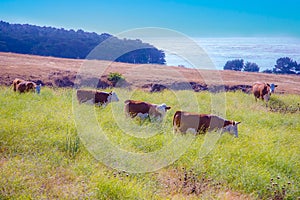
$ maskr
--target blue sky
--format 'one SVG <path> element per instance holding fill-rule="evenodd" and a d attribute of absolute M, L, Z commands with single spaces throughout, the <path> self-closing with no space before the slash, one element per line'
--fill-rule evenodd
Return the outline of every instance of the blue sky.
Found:
<path fill-rule="evenodd" d="M 195 1 L 189 0 L 185 1 L 181 0 L 119 0 L 88 0 L 84 1 L 68 0 L 0 0 L 0 20 L 6 21 L 12 23 L 24 23 L 70 29 L 82 29 L 86 31 L 115 34 L 135 28 L 152 27 L 158 27 L 172 29 L 194 37 L 225 37 L 248 36 L 292 36 L 296 37 L 300 36 L 300 4 L 295 0 L 253 0 L 249 1 L 221 0 L 203 0 Z"/>

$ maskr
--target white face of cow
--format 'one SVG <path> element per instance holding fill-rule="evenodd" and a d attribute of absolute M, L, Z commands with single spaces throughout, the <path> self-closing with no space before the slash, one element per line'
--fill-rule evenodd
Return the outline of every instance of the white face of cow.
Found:
<path fill-rule="evenodd" d="M 228 132 L 232 134 L 236 137 L 238 137 L 238 124 L 241 122 L 235 122 L 235 125 L 230 125 L 226 126 L 223 128 L 222 129 L 221 133 Z"/>
<path fill-rule="evenodd" d="M 157 105 L 156 108 L 157 112 L 159 112 L 163 117 L 165 115 L 167 110 L 171 108 L 170 107 L 166 107 L 168 106 L 164 103 L 160 105 Z"/>
<path fill-rule="evenodd" d="M 114 92 L 112 92 L 108 97 L 108 102 L 118 102 L 119 100 L 119 99 L 116 93 Z"/>
<path fill-rule="evenodd" d="M 277 84 L 276 86 L 273 82 L 271 85 L 270 83 L 270 92 L 273 93 L 275 92 L 275 87 L 277 87 Z"/>

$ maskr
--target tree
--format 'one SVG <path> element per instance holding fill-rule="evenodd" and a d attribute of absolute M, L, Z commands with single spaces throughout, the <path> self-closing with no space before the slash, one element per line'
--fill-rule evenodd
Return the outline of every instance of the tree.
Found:
<path fill-rule="evenodd" d="M 243 71 L 252 72 L 259 72 L 259 68 L 260 69 L 256 63 L 247 62 L 244 66 L 243 69 Z"/>
<path fill-rule="evenodd" d="M 223 68 L 224 70 L 228 70 L 241 71 L 243 68 L 244 64 L 244 60 L 242 59 L 238 60 L 240 59 L 236 59 L 236 60 L 227 61 L 224 67 Z"/>
<path fill-rule="evenodd" d="M 277 58 L 276 64 L 273 69 L 273 73 L 280 74 L 295 74 L 300 71 L 300 68 L 296 61 L 293 61 L 291 58 L 287 57 L 283 57 L 278 59 Z"/>

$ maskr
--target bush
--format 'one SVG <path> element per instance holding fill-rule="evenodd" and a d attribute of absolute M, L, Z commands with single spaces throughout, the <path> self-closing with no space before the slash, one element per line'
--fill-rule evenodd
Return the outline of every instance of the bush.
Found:
<path fill-rule="evenodd" d="M 243 69 L 243 71 L 252 72 L 259 72 L 259 68 L 260 69 L 256 63 L 247 62 L 244 66 Z"/>
<path fill-rule="evenodd" d="M 292 60 L 292 59 L 288 57 L 285 57 L 277 59 L 276 64 L 273 69 L 273 73 L 280 74 L 295 74 L 299 73 L 300 69 L 300 67 L 297 63 L 297 62 Z"/>
<path fill-rule="evenodd" d="M 113 86 L 116 86 L 117 83 L 121 81 L 125 81 L 125 78 L 122 76 L 123 75 L 117 72 L 111 72 L 110 74 L 109 72 L 108 79 L 108 80 L 112 82 Z"/>
<path fill-rule="evenodd" d="M 238 60 L 240 59 L 236 59 L 236 60 L 227 61 L 223 69 L 225 70 L 229 70 L 240 71 L 243 69 L 244 65 L 244 60 L 242 59 Z"/>
<path fill-rule="evenodd" d="M 265 69 L 267 70 L 263 70 L 262 73 L 266 73 L 271 74 L 274 72 L 270 69 Z"/>

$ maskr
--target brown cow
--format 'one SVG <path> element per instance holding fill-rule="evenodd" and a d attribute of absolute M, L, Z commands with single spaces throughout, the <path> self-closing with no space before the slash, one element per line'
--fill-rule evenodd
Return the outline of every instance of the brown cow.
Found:
<path fill-rule="evenodd" d="M 19 83 L 18 83 L 16 87 L 17 88 L 15 89 L 21 93 L 29 92 L 30 91 L 35 92 L 36 84 L 34 82 L 28 81 L 23 81 Z"/>
<path fill-rule="evenodd" d="M 17 85 L 22 82 L 24 81 L 24 80 L 17 78 L 13 81 L 12 86 L 13 84 L 13 89 L 16 93 L 17 89 Z"/>
<path fill-rule="evenodd" d="M 77 98 L 80 104 L 81 103 L 88 103 L 96 104 L 104 106 L 111 102 L 115 102 L 119 101 L 118 97 L 115 92 L 106 92 L 95 90 L 80 89 L 78 90 L 77 91 Z"/>
<path fill-rule="evenodd" d="M 261 100 L 265 100 L 267 103 L 269 100 L 272 92 L 273 94 L 275 90 L 275 86 L 276 87 L 278 86 L 272 83 L 272 84 L 257 82 L 252 85 L 252 91 L 255 97 L 256 102 L 259 97 Z"/>
<path fill-rule="evenodd" d="M 137 116 L 144 118 L 148 116 L 152 119 L 157 118 L 155 119 L 161 120 L 165 115 L 167 110 L 171 109 L 171 107 L 167 106 L 164 103 L 160 105 L 148 103 L 147 102 L 131 100 L 127 100 L 123 103 L 125 103 L 125 109 L 124 107 L 125 113 L 126 115 L 131 117 L 133 118 Z"/>
<path fill-rule="evenodd" d="M 208 131 L 219 130 L 223 133 L 224 132 L 229 132 L 237 137 L 238 137 L 238 133 L 237 126 L 240 122 L 232 121 L 227 120 L 215 115 L 193 113 L 181 111 L 176 111 L 173 118 L 173 125 L 174 131 L 180 131 L 181 133 L 185 133 L 190 131 L 196 134 L 200 132 L 204 133 Z"/>

